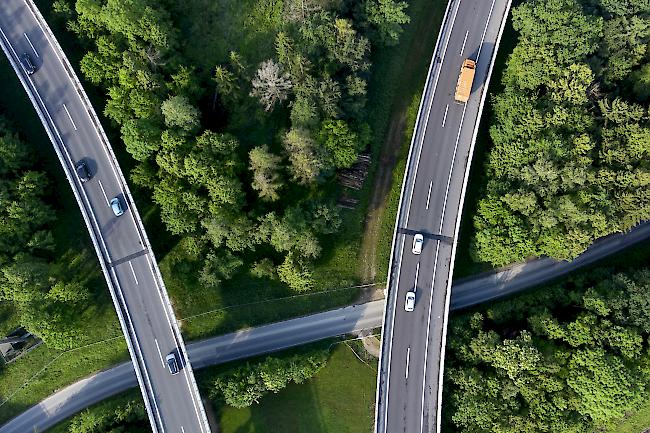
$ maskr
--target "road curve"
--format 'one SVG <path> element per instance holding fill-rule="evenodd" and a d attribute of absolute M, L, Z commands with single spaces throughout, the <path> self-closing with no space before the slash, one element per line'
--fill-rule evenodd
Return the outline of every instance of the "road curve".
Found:
<path fill-rule="evenodd" d="M 192 343 L 187 346 L 192 364 L 197 368 L 276 351 L 326 338 L 381 327 L 385 301 L 380 300 L 361 305 L 351 306 L 245 330 Z M 491 272 L 454 282 L 451 301 L 451 309 L 456 310 L 511 295 L 543 283 L 617 253 L 629 246 L 650 240 L 650 222 L 645 222 L 626 233 L 614 235 L 598 240 L 584 253 L 572 262 L 562 262 L 546 259 L 539 259 L 498 272 Z M 132 363 L 124 363 L 79 381 L 57 392 L 0 427 L 0 433 L 22 433 L 32 431 L 43 431 L 89 406 L 138 385 Z"/>
<path fill-rule="evenodd" d="M 388 276 L 386 309 L 383 325 L 381 352 L 378 372 L 375 423 L 375 433 L 439 433 L 441 428 L 442 390 L 447 323 L 450 304 L 453 269 L 463 204 L 477 132 L 497 49 L 510 8 L 510 0 L 450 0 L 434 50 L 409 151 L 396 222 Z M 454 96 L 461 67 L 467 58 L 475 62 L 475 76 L 470 97 L 466 103 L 458 103 Z M 425 236 L 421 253 L 413 248 L 416 233 Z M 407 297 L 415 298 L 415 306 L 407 308 Z"/>
<path fill-rule="evenodd" d="M 76 75 L 51 31 L 32 0 L 2 0 L 0 11 L 0 44 L 20 80 L 49 136 L 77 201 L 94 246 L 124 333 L 153 431 L 157 433 L 175 432 L 210 433 L 209 427 L 180 332 L 150 244 L 128 187 L 101 125 Z M 180 355 L 182 370 L 175 377 L 168 373 L 164 357 L 173 352 Z M 75 163 L 83 158 L 93 177 L 82 183 L 74 169 Z M 19 57 L 30 56 L 36 70 L 31 76 L 20 62 Z M 115 197 L 125 208 L 123 215 L 117 216 L 108 204 Z"/>

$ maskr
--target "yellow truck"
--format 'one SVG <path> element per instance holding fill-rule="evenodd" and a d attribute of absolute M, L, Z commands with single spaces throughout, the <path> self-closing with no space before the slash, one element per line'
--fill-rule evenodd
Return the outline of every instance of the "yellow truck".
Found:
<path fill-rule="evenodd" d="M 466 103 L 470 97 L 473 81 L 474 80 L 476 63 L 470 59 L 465 59 L 462 65 L 456 88 L 455 95 L 455 99 L 457 102 Z"/>

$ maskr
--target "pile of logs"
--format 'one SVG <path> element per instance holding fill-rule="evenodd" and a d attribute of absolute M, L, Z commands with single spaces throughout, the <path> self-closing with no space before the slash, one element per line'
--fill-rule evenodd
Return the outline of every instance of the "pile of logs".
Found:
<path fill-rule="evenodd" d="M 365 153 L 359 155 L 356 163 L 351 168 L 340 170 L 337 176 L 339 184 L 345 187 L 357 190 L 361 189 L 364 181 L 368 174 L 369 166 L 370 168 L 371 157 L 369 153 Z"/>
<path fill-rule="evenodd" d="M 357 205 L 359 201 L 358 199 L 348 197 L 344 195 L 340 197 L 339 197 L 337 201 L 337 206 L 348 209 L 354 209 Z"/>
<path fill-rule="evenodd" d="M 348 169 L 343 169 L 338 172 L 337 177 L 339 184 L 347 188 L 358 190 L 362 188 L 370 167 L 371 160 L 371 156 L 368 152 L 367 153 L 359 154 L 358 158 L 354 165 Z M 348 197 L 344 190 L 343 195 L 337 199 L 337 206 L 349 209 L 353 209 L 359 204 L 359 199 Z"/>

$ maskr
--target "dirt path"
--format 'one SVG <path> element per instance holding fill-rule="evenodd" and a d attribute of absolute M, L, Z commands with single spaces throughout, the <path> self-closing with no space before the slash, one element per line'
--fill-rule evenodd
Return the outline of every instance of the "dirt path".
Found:
<path fill-rule="evenodd" d="M 373 181 L 373 190 L 368 206 L 360 252 L 362 268 L 360 274 L 363 282 L 367 283 L 385 280 L 386 275 L 377 275 L 377 245 L 383 218 L 388 217 L 394 219 L 394 215 L 385 215 L 387 200 L 393 181 L 393 171 L 404 142 L 404 132 L 408 107 L 414 95 L 421 93 L 423 84 L 431 57 L 446 2 L 439 0 L 418 1 L 411 2 L 409 7 L 415 28 L 411 34 L 411 39 L 406 48 L 408 51 L 399 74 L 400 83 L 392 99 L 391 113 L 387 133 L 379 155 L 379 159 Z"/>
<path fill-rule="evenodd" d="M 378 236 L 386 205 L 386 200 L 392 184 L 392 174 L 404 137 L 404 130 L 406 118 L 405 109 L 397 113 L 393 113 L 386 141 L 382 149 L 377 169 L 373 191 L 369 202 L 361 248 L 362 260 L 362 282 L 367 283 L 377 281 L 377 277 L 382 279 L 386 276 L 377 276 L 376 263 L 376 253 Z"/>

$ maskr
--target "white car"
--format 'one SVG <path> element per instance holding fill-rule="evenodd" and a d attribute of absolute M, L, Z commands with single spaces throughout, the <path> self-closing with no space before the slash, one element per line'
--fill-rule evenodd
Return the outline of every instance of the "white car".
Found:
<path fill-rule="evenodd" d="M 118 197 L 114 197 L 109 203 L 112 210 L 115 216 L 118 217 L 124 214 L 124 209 L 121 201 Z"/>
<path fill-rule="evenodd" d="M 415 292 L 411 291 L 410 291 L 406 293 L 405 306 L 405 311 L 410 312 L 414 311 L 416 297 Z"/>
<path fill-rule="evenodd" d="M 416 255 L 420 255 L 422 251 L 423 245 L 423 235 L 419 233 L 414 235 L 412 250 L 412 253 Z"/>

